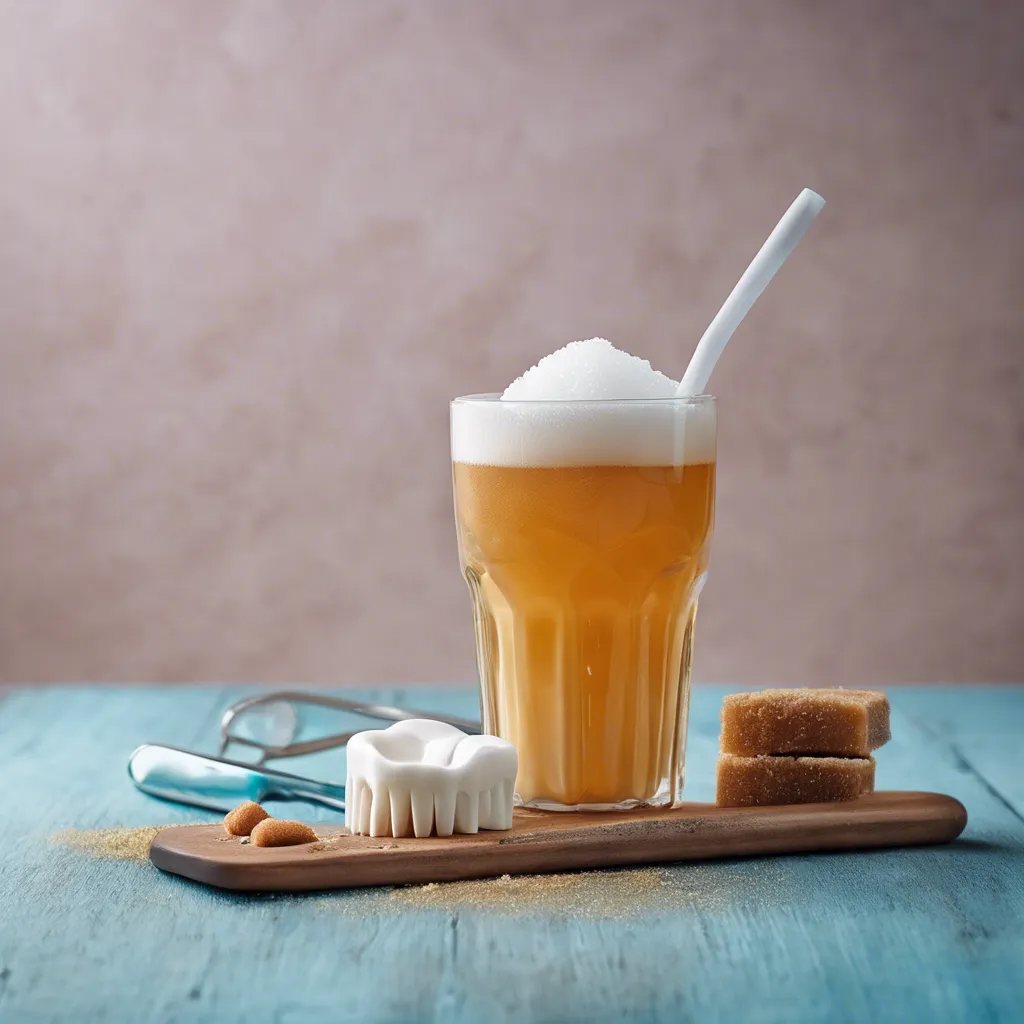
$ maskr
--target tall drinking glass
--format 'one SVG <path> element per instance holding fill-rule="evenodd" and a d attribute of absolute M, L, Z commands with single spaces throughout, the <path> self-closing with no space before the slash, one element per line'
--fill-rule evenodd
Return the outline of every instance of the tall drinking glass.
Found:
<path fill-rule="evenodd" d="M 453 473 L 460 559 L 472 596 L 484 731 L 510 740 L 518 749 L 517 803 L 548 809 L 613 809 L 678 803 L 683 788 L 691 662 L 698 598 L 706 577 L 713 530 L 717 423 L 713 397 L 601 401 L 505 401 L 495 394 L 457 398 L 451 405 Z"/>

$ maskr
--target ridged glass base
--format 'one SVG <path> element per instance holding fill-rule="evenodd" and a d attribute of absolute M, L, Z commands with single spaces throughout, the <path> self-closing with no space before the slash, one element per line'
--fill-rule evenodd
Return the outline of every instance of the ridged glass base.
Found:
<path fill-rule="evenodd" d="M 541 799 L 523 801 L 520 794 L 516 793 L 514 799 L 515 806 L 531 809 L 554 812 L 600 812 L 636 810 L 651 807 L 668 808 L 679 805 L 684 779 L 684 773 L 680 772 L 676 782 L 678 789 L 675 800 L 669 786 L 666 786 L 648 800 L 630 799 L 615 803 L 587 803 L 567 804 Z"/>

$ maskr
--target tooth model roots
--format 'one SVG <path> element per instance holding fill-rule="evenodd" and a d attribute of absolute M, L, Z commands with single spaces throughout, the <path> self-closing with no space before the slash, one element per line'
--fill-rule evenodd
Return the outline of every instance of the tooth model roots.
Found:
<path fill-rule="evenodd" d="M 512 827 L 513 793 L 518 763 L 515 748 L 506 741 L 491 736 L 469 736 L 454 727 L 430 720 L 411 720 L 395 724 L 388 729 L 363 732 L 352 738 L 348 745 L 348 775 L 346 789 L 346 824 L 351 832 L 376 837 L 449 836 L 455 833 L 475 834 L 478 830 L 507 830 Z"/>

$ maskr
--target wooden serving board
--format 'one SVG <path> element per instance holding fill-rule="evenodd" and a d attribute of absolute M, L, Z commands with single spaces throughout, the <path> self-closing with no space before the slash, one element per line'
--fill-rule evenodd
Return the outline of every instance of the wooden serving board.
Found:
<path fill-rule="evenodd" d="M 300 891 L 448 881 L 498 876 L 749 856 L 948 843 L 961 834 L 968 818 L 964 806 L 948 795 L 918 792 L 878 792 L 851 802 L 723 809 L 712 804 L 688 803 L 674 809 L 597 813 L 555 813 L 516 809 L 512 831 L 422 839 L 373 838 L 347 835 L 340 826 L 315 826 L 326 842 L 281 848 L 260 848 L 226 837 L 221 824 L 172 827 L 158 832 L 151 845 L 150 858 L 157 868 L 223 889 L 246 891 Z"/>

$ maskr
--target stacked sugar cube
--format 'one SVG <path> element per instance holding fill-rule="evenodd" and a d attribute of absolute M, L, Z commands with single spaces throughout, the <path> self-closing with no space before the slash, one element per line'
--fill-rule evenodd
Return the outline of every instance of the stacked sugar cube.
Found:
<path fill-rule="evenodd" d="M 875 762 L 872 753 L 890 739 L 888 700 L 882 692 L 833 689 L 774 689 L 726 696 L 721 713 L 722 728 L 717 773 L 717 802 L 720 807 L 804 803 L 850 800 L 874 791 Z"/>

